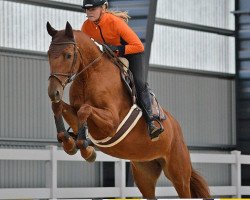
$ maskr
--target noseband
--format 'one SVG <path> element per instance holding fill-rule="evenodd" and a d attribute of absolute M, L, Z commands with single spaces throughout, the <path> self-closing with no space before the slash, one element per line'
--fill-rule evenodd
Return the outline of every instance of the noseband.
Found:
<path fill-rule="evenodd" d="M 103 54 L 103 53 L 98 57 L 91 62 L 86 66 L 84 65 L 83 60 L 83 56 L 77 45 L 75 41 L 70 41 L 68 42 L 61 42 L 55 43 L 57 42 L 51 42 L 51 45 L 61 45 L 70 44 L 74 45 L 74 55 L 70 73 L 61 73 L 55 72 L 57 73 L 51 73 L 49 77 L 49 79 L 53 77 L 57 79 L 64 89 L 66 85 L 76 79 L 77 75 L 78 76 L 86 70 L 96 62 L 100 60 Z M 78 73 L 74 73 L 74 69 L 76 64 L 77 58 L 77 50 L 79 53 L 82 61 L 83 69 Z M 67 78 L 64 82 L 58 77 L 61 76 L 67 77 Z"/>

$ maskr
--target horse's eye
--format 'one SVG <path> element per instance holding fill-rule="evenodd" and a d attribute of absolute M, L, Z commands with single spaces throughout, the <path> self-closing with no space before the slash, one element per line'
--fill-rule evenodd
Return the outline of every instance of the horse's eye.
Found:
<path fill-rule="evenodd" d="M 70 59 L 71 58 L 71 54 L 70 53 L 66 53 L 65 57 L 66 59 Z"/>

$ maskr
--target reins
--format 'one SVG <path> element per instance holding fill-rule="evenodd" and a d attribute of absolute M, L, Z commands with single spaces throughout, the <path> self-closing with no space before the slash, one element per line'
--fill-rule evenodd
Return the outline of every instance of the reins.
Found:
<path fill-rule="evenodd" d="M 59 81 L 63 88 L 65 88 L 65 86 L 74 80 L 81 74 L 85 71 L 95 63 L 99 61 L 104 53 L 103 51 L 102 54 L 95 59 L 86 66 L 84 65 L 83 61 L 83 57 L 82 53 L 77 45 L 75 41 L 70 41 L 72 42 L 62 42 L 54 43 L 56 42 L 51 42 L 51 45 L 61 45 L 70 44 L 74 45 L 74 56 L 73 61 L 71 67 L 71 72 L 67 74 L 61 73 L 51 73 L 49 77 L 49 79 L 52 77 L 56 78 Z M 80 55 L 80 59 L 82 60 L 82 64 L 83 68 L 79 73 L 74 73 L 74 69 L 76 64 L 77 58 L 77 51 L 78 51 Z M 64 81 L 66 82 L 62 82 L 60 78 L 57 76 L 65 76 L 68 78 Z"/>

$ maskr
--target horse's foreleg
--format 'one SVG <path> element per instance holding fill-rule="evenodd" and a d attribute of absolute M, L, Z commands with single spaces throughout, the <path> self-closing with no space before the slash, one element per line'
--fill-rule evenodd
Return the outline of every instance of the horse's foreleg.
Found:
<path fill-rule="evenodd" d="M 62 116 L 67 119 L 70 119 L 71 116 L 73 116 L 73 110 L 70 106 L 65 103 L 61 101 L 62 102 L 56 103 L 52 103 L 52 109 L 54 113 L 55 121 L 57 129 L 57 138 L 60 143 L 62 143 L 62 146 L 65 152 L 71 155 L 75 154 L 77 151 L 76 145 L 74 140 L 67 132 L 64 126 L 64 122 L 63 121 Z M 75 128 L 74 123 L 71 123 L 75 120 L 66 120 L 67 122 L 71 127 L 72 124 L 75 130 Z"/>
<path fill-rule="evenodd" d="M 96 156 L 95 149 L 91 146 L 89 146 L 89 142 L 90 142 L 86 137 L 86 131 L 87 127 L 85 124 L 81 126 L 78 131 L 78 135 L 76 143 L 78 149 L 80 149 L 81 156 L 87 161 L 90 162 L 94 162 L 96 158 Z"/>
<path fill-rule="evenodd" d="M 97 127 L 99 132 L 102 137 L 111 137 L 114 135 L 119 124 L 119 120 L 118 116 L 114 115 L 114 113 L 108 109 L 104 108 L 104 109 L 97 108 L 89 105 L 88 104 L 84 104 L 79 110 L 77 113 L 79 119 L 81 123 L 84 123 L 88 120 L 86 119 L 90 119 L 93 124 Z"/>
<path fill-rule="evenodd" d="M 62 113 L 63 117 L 65 120 L 69 125 L 72 129 L 74 134 L 77 136 L 78 131 L 79 123 L 77 116 L 77 113 L 73 107 L 68 104 L 64 102 L 62 102 Z"/>
<path fill-rule="evenodd" d="M 62 143 L 63 148 L 65 152 L 71 155 L 71 154 L 75 154 L 77 151 L 77 147 L 79 148 L 82 156 L 85 160 L 90 161 L 94 161 L 95 156 L 95 152 L 93 147 L 89 147 L 86 145 L 79 145 L 82 144 L 86 144 L 82 139 L 82 138 L 75 143 L 74 139 L 66 133 L 65 132 L 61 132 L 59 133 L 58 134 L 58 139 L 63 142 Z M 60 109 L 56 107 L 60 107 L 62 115 L 65 120 L 69 125 L 72 129 L 75 135 L 77 136 L 79 129 L 79 121 L 77 117 L 77 114 L 74 108 L 68 104 L 62 101 L 59 104 L 53 106 L 52 104 L 53 112 L 54 110 L 58 110 Z"/>

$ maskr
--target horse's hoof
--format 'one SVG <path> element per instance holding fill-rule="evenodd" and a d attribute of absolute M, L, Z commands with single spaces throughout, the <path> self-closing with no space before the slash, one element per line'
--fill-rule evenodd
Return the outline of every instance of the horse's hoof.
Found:
<path fill-rule="evenodd" d="M 95 149 L 91 146 L 89 146 L 85 149 L 80 149 L 81 155 L 86 161 L 90 162 L 94 162 L 96 159 L 96 154 Z"/>
<path fill-rule="evenodd" d="M 68 154 L 71 155 L 75 155 L 77 153 L 78 149 L 77 150 L 76 146 L 73 147 L 69 150 L 65 148 L 64 149 L 64 145 L 63 147 L 64 151 Z"/>
<path fill-rule="evenodd" d="M 93 150 L 92 154 L 85 160 L 89 162 L 94 162 L 96 159 L 96 155 L 97 157 L 96 152 L 92 146 Z"/>
<path fill-rule="evenodd" d="M 59 143 L 62 143 L 65 137 L 65 133 L 63 132 L 61 132 L 57 134 L 57 139 Z"/>
<path fill-rule="evenodd" d="M 77 150 L 77 149 L 74 139 L 71 137 L 69 137 L 68 140 L 63 142 L 62 145 L 62 146 L 64 150 L 67 154 L 72 155 L 76 154 Z"/>
<path fill-rule="evenodd" d="M 71 155 L 75 155 L 77 152 L 78 150 L 75 146 L 73 149 L 67 152 L 65 151 L 67 154 Z"/>

